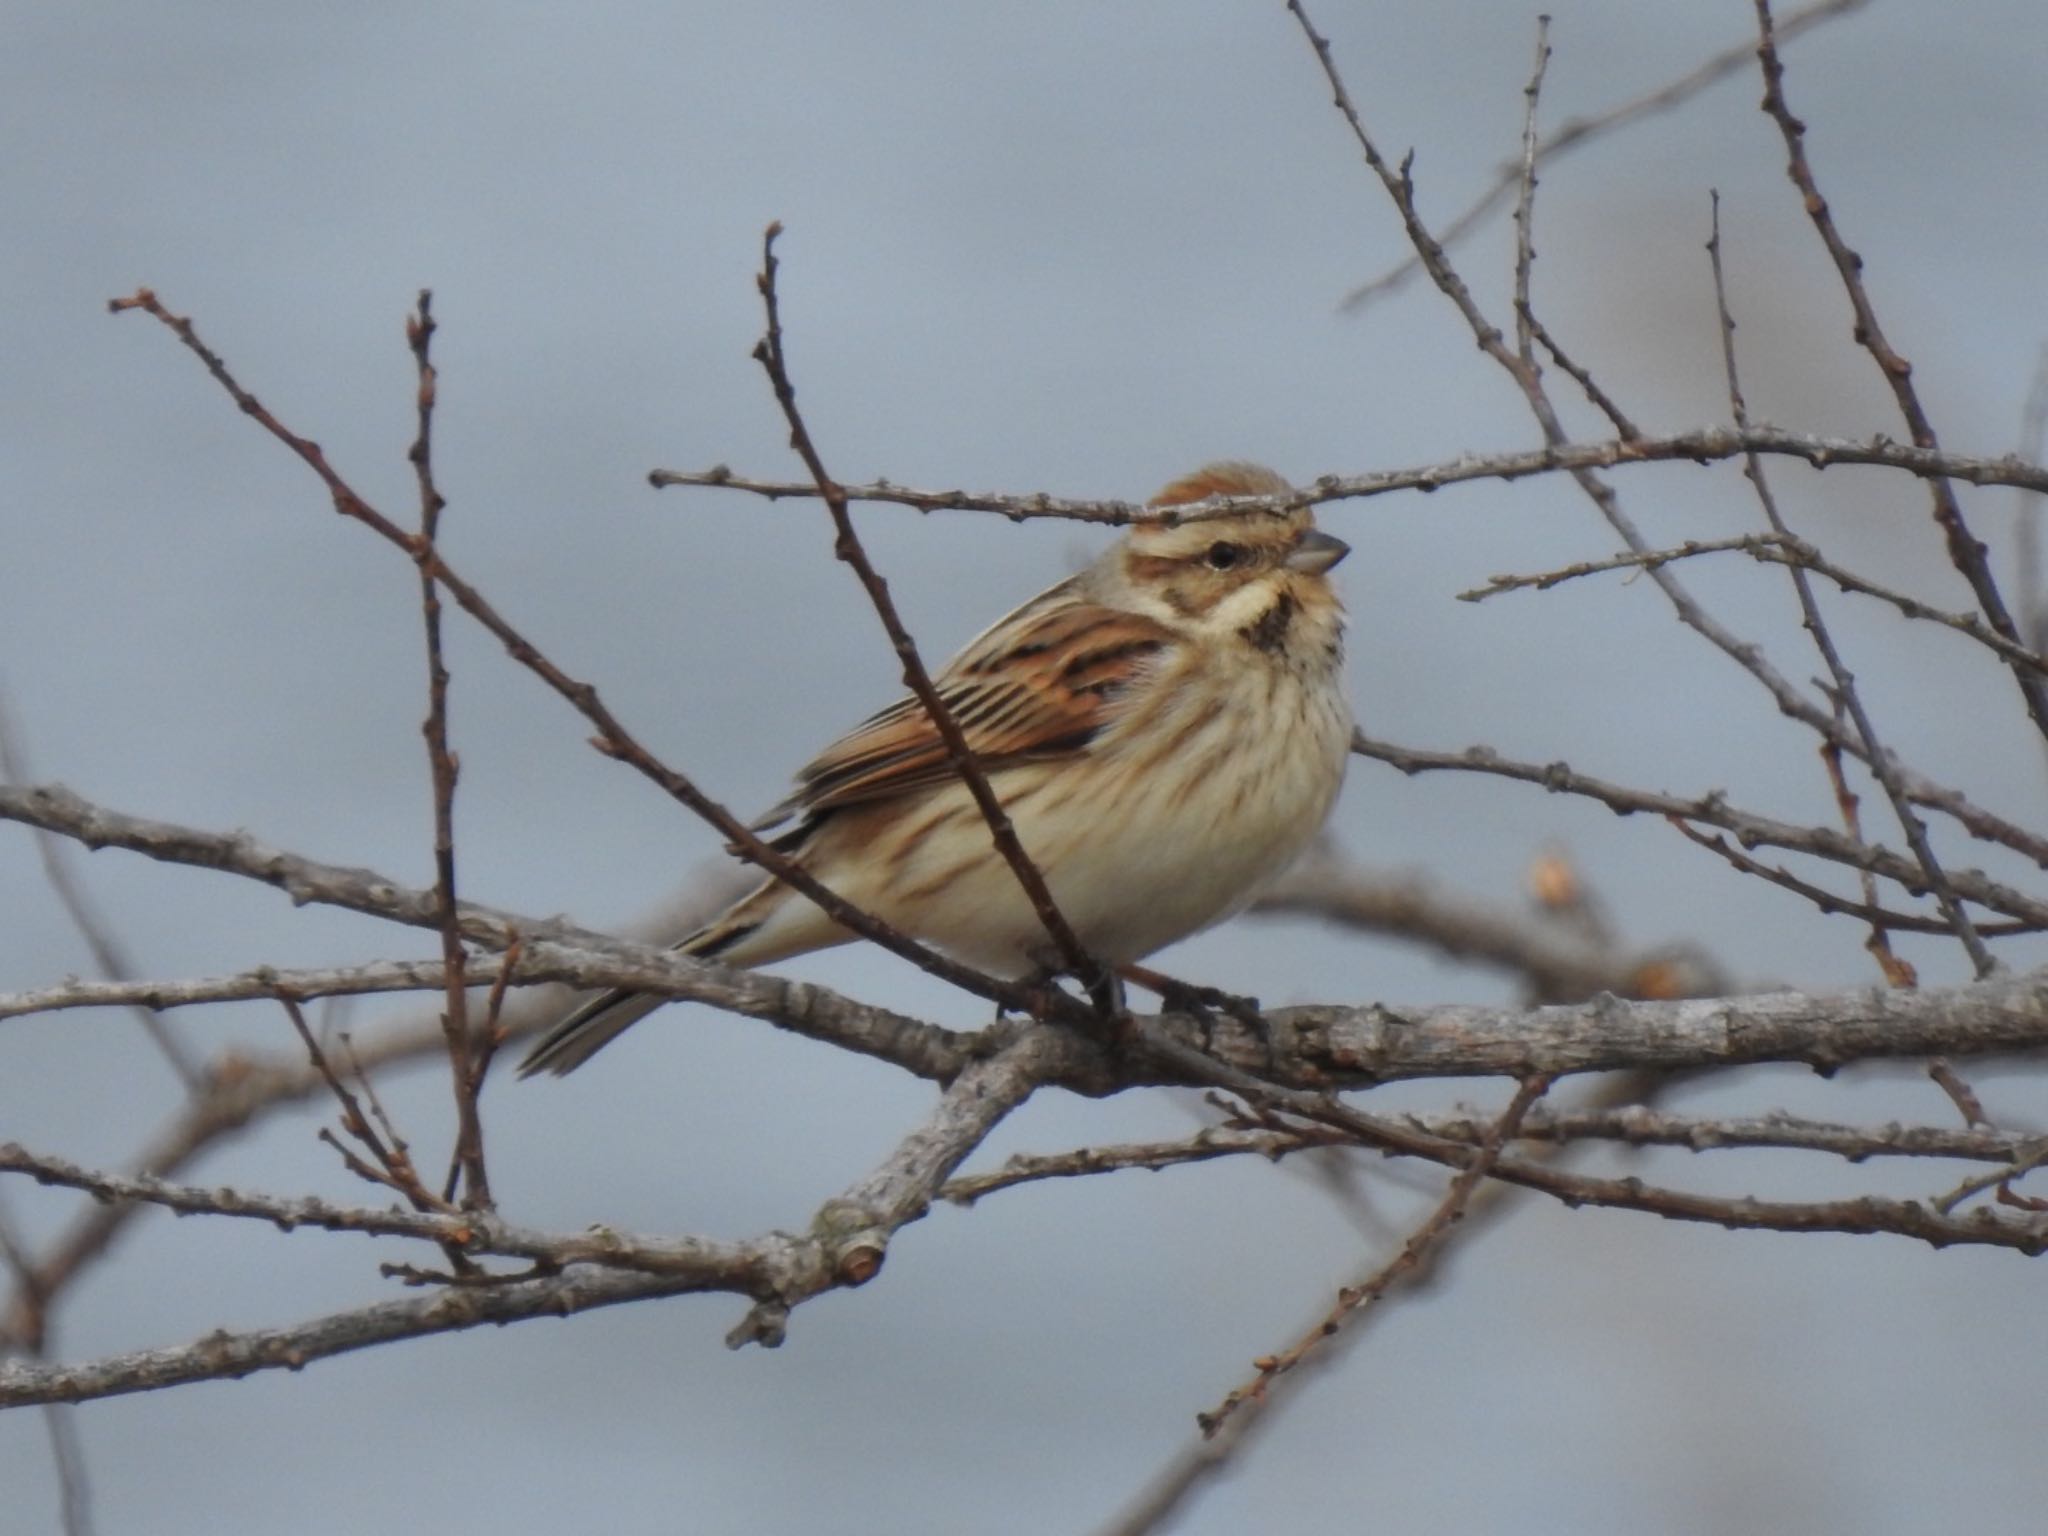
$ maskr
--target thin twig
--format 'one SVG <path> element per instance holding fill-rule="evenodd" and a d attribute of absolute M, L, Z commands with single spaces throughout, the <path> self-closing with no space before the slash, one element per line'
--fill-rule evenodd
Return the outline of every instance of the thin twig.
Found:
<path fill-rule="evenodd" d="M 1603 135 L 1648 116 L 1674 108 L 1706 88 L 1747 67 L 1756 55 L 1754 42 L 1745 41 L 1720 52 L 1672 82 L 1593 116 L 1569 119 L 1537 146 L 1536 159 L 1540 165 Z M 1458 243 L 1515 190 L 1521 167 L 1517 160 L 1504 161 L 1483 194 L 1445 226 L 1439 240 L 1446 248 Z M 1422 269 L 1421 259 L 1412 253 L 1383 274 L 1349 291 L 1339 305 L 1340 310 L 1356 312 L 1377 298 L 1395 290 Z M 1861 8 L 1870 0 L 1822 0 L 1786 16 L 1777 29 L 1782 42 L 1808 29 Z"/>
<path fill-rule="evenodd" d="M 919 700 L 941 738 L 953 766 L 986 822 L 995 848 L 1013 872 L 1060 957 L 1064 969 L 1086 985 L 1104 1017 L 1114 1011 L 1114 990 L 1108 973 L 1085 950 L 1056 905 L 1043 876 L 1022 845 L 969 742 L 932 680 L 890 597 L 886 583 L 869 560 L 855 530 L 846 497 L 829 474 L 798 407 L 784 347 L 776 283 L 779 265 L 774 248 L 782 226 L 772 222 L 764 234 L 762 268 L 757 281 L 766 314 L 766 334 L 753 353 L 767 374 L 789 429 L 791 445 L 809 471 L 836 529 L 835 554 L 855 571 L 893 646 L 906 685 Z"/>
<path fill-rule="evenodd" d="M 405 330 L 416 368 L 416 435 L 408 453 L 417 481 L 420 504 L 420 530 L 416 546 L 428 681 L 428 711 L 422 728 L 429 764 L 433 803 L 434 890 L 446 986 L 443 1021 L 458 1123 L 442 1197 L 453 1201 L 460 1186 L 464 1205 L 488 1209 L 493 1204 L 487 1173 L 479 1097 L 482 1079 L 475 1067 L 464 971 L 468 956 L 460 928 L 453 818 L 459 763 L 449 746 L 447 705 L 449 678 L 441 640 L 441 607 L 435 570 L 440 515 L 447 503 L 435 484 L 432 462 L 432 426 L 439 377 L 429 355 L 434 331 L 430 290 L 421 289 Z"/>
<path fill-rule="evenodd" d="M 140 970 L 116 938 L 109 922 L 95 907 L 70 861 L 70 850 L 63 839 L 39 827 L 31 833 L 48 886 L 92 956 L 101 977 L 116 984 L 134 978 Z M 131 1012 L 190 1096 L 203 1090 L 204 1075 L 170 1023 L 147 1004 L 136 1004 Z M 31 777 L 6 693 L 0 689 L 0 786 L 25 786 Z"/>
<path fill-rule="evenodd" d="M 1952 1160 L 2012 1164 L 2041 1140 L 2022 1132 L 1911 1125 L 1861 1126 L 1812 1120 L 1780 1113 L 1725 1118 L 1690 1116 L 1630 1105 L 1604 1109 L 1532 1111 L 1517 1131 L 1519 1141 L 1561 1144 L 1596 1140 L 1634 1147 L 1673 1147 L 1701 1154 L 1724 1150 L 1778 1150 L 1822 1153 L 1854 1164 L 1880 1158 Z M 1251 1155 L 1275 1161 L 1303 1152 L 1355 1145 L 1355 1138 L 1327 1127 L 1291 1123 L 1285 1127 L 1208 1125 L 1184 1140 L 1085 1147 L 1054 1154 L 1014 1154 L 992 1172 L 955 1177 L 941 1191 L 942 1198 L 965 1207 L 1016 1185 L 1129 1171 L 1156 1171 Z M 1491 1122 L 1473 1111 L 1403 1114 L 1405 1123 L 1430 1135 L 1477 1143 Z"/>
<path fill-rule="evenodd" d="M 1874 723 L 1815 598 L 1806 571 L 1796 564 L 1787 566 L 1805 627 L 1831 679 L 1830 694 L 1838 710 L 1847 716 L 1863 749 L 1860 754 L 1881 786 L 1938 906 L 1980 977 L 1989 974 L 1996 964 L 1948 879 L 1934 851 L 1926 827 L 1913 808 L 1891 757 L 1878 739 Z M 1735 324 L 1727 298 L 1721 250 L 1718 191 L 1711 194 L 1711 231 L 1707 247 L 1717 310 L 1730 410 L 1738 429 L 1747 425 L 1747 408 L 1740 385 L 1734 341 Z M 1745 455 L 1744 468 L 1772 533 L 1784 540 L 1791 537 L 1758 455 Z M 1823 739 L 1831 745 L 1840 738 L 1832 734 Z"/>
<path fill-rule="evenodd" d="M 651 1297 L 709 1290 L 755 1297 L 756 1304 L 728 1342 L 775 1345 L 794 1305 L 831 1290 L 860 1285 L 875 1276 L 891 1236 L 927 1213 L 938 1188 L 1006 1115 L 1029 1097 L 1068 1046 L 1072 1032 L 1032 1026 L 998 1052 L 967 1064 L 928 1117 L 876 1169 L 823 1206 L 802 1236 L 773 1232 L 740 1244 L 696 1239 L 629 1240 L 601 1228 L 566 1236 L 514 1229 L 490 1212 L 343 1211 L 316 1201 L 278 1203 L 229 1191 L 193 1191 L 157 1184 L 105 1185 L 102 1176 L 0 1147 L 0 1163 L 12 1162 L 41 1177 L 165 1201 L 236 1204 L 235 1214 L 424 1238 L 452 1253 L 495 1252 L 535 1260 L 537 1272 L 490 1283 L 440 1287 L 429 1295 L 337 1313 L 291 1327 L 213 1334 L 184 1345 L 73 1364 L 40 1366 L 0 1362 L 0 1407 L 79 1401 L 278 1369 L 299 1369 L 314 1360 L 406 1338 L 582 1311 Z"/>
<path fill-rule="evenodd" d="M 1540 370 L 1507 346 L 1498 327 L 1488 319 L 1420 215 L 1407 163 L 1397 171 L 1389 165 L 1366 129 L 1336 66 L 1329 43 L 1313 26 L 1301 0 L 1288 0 L 1288 5 L 1317 56 L 1339 111 L 1367 164 L 1398 211 L 1411 244 L 1436 287 L 1461 315 L 1481 351 L 1515 381 L 1550 448 L 1557 451 L 1568 443 L 1563 424 L 1543 384 Z M 1768 691 L 1779 711 L 1828 739 L 1842 739 L 1832 720 L 1768 660 L 1760 646 L 1740 638 L 1706 611 L 1669 569 L 1650 565 L 1648 577 L 1666 597 L 1677 617 Z M 1587 466 L 1570 469 L 1571 477 L 1632 553 L 1647 554 L 1651 548 L 1609 484 Z M 1634 451 L 1642 444 L 1622 445 Z"/>
<path fill-rule="evenodd" d="M 1429 493 L 1452 485 L 1483 480 L 1515 481 L 1550 474 L 1668 462 L 1706 463 L 1734 459 L 1750 452 L 1797 459 L 1818 470 L 1844 464 L 1895 469 L 1921 478 L 1944 477 L 1982 486 L 2005 486 L 2048 493 L 2048 464 L 2014 455 L 1990 458 L 1921 449 L 1881 434 L 1865 439 L 1827 437 L 1759 423 L 1742 432 L 1726 426 L 1701 427 L 1682 432 L 1580 443 L 1567 441 L 1520 452 L 1465 456 L 1436 464 L 1351 475 L 1324 475 L 1288 499 L 1286 505 L 1319 505 L 1409 491 Z M 1125 501 L 1057 497 L 1044 492 L 1018 495 L 908 487 L 883 480 L 836 486 L 849 503 L 893 504 L 922 512 L 959 511 L 991 513 L 1018 522 L 1052 518 L 1119 527 L 1152 518 L 1170 524 L 1233 516 L 1248 508 L 1273 505 L 1270 498 L 1231 498 L 1189 510 L 1167 508 L 1155 512 Z M 769 500 L 818 498 L 813 482 L 745 476 L 719 464 L 706 471 L 655 469 L 647 477 L 652 486 L 732 490 Z"/>
<path fill-rule="evenodd" d="M 1516 315 L 1517 357 L 1532 375 L 1540 370 L 1535 356 L 1533 311 L 1531 301 L 1531 270 L 1535 256 L 1533 241 L 1533 218 L 1538 144 L 1537 121 L 1541 90 L 1551 53 L 1548 38 L 1550 17 L 1543 13 L 1537 17 L 1534 67 L 1524 91 L 1525 102 L 1517 202 L 1514 215 L 1515 245 L 1513 307 Z"/>
<path fill-rule="evenodd" d="M 1858 844 L 1836 829 L 1822 826 L 1804 827 L 1755 814 L 1731 805 L 1719 790 L 1690 799 L 1618 784 L 1578 772 L 1563 761 L 1542 764 L 1506 759 L 1490 747 L 1476 746 L 1457 753 L 1421 751 L 1378 740 L 1355 731 L 1351 750 L 1411 774 L 1435 771 L 1475 772 L 1503 776 L 1602 803 L 1619 814 L 1642 812 L 1720 827 L 1736 835 L 1746 847 L 1775 846 L 1872 872 L 1916 893 L 1926 887 L 1917 863 L 1880 844 Z M 1977 870 L 1948 871 L 1951 884 L 1959 896 L 2017 919 L 2031 931 L 2048 925 L 2048 903 L 1994 880 Z"/>
<path fill-rule="evenodd" d="M 1580 365 L 1567 353 L 1538 316 L 1531 310 L 1528 323 L 1535 337 L 1554 362 L 1576 382 L 1590 403 L 1606 417 L 1623 443 L 1634 443 L 1643 440 L 1644 433 L 1598 383 L 1588 369 Z"/>
<path fill-rule="evenodd" d="M 1973 1196 L 1989 1189 L 2004 1189 L 2023 1175 L 2048 1162 L 2048 1138 L 2032 1138 L 2004 1167 L 1968 1178 L 1933 1201 L 1934 1209 L 1945 1215 Z"/>
<path fill-rule="evenodd" d="M 1592 575 L 1621 570 L 1641 570 L 1710 554 L 1732 552 L 1754 553 L 1764 547 L 1775 547 L 1780 541 L 1777 535 L 1746 534 L 1718 540 L 1688 540 L 1678 546 L 1644 552 L 1629 552 L 1606 558 L 1582 561 L 1543 572 L 1496 574 L 1483 585 L 1456 593 L 1457 600 L 1474 604 L 1504 593 L 1521 590 L 1547 591 L 1567 582 Z"/>
<path fill-rule="evenodd" d="M 1854 340 L 1868 352 L 1888 386 L 1917 447 L 1937 451 L 1940 443 L 1911 379 L 1911 365 L 1887 340 L 1865 286 L 1862 257 L 1851 249 L 1839 231 L 1809 163 L 1805 145 L 1806 126 L 1791 111 L 1784 90 L 1784 72 L 1769 0 L 1755 0 L 1759 39 L 1758 54 L 1765 86 L 1762 109 L 1778 128 L 1788 155 L 1787 175 L 1800 192 L 1805 209 L 1836 268 L 1852 311 Z M 1944 536 L 1950 561 L 1968 583 L 1991 629 L 2016 643 L 2023 643 L 1991 571 L 1985 546 L 1970 532 L 1952 485 L 1939 477 L 1928 480 L 1934 518 Z M 2014 665 L 2011 672 L 2037 728 L 2048 738 L 2048 679 Z"/>
<path fill-rule="evenodd" d="M 1514 1138 L 1524 1116 L 1549 1087 L 1547 1080 L 1537 1076 L 1522 1083 L 1501 1115 L 1482 1137 L 1466 1163 L 1456 1172 L 1439 1204 L 1408 1238 L 1397 1254 L 1356 1285 L 1340 1289 L 1328 1313 L 1284 1351 L 1257 1361 L 1254 1380 L 1230 1392 L 1214 1410 L 1197 1416 L 1203 1436 L 1212 1438 L 1235 1413 L 1263 1406 L 1269 1386 L 1328 1343 L 1364 1308 L 1369 1307 L 1448 1239 L 1477 1187 L 1492 1170 L 1506 1144 Z"/>
<path fill-rule="evenodd" d="M 1495 575 L 1485 585 L 1456 593 L 1460 601 L 1477 602 L 1517 589 L 1544 591 L 1581 577 L 1612 571 L 1651 567 L 1711 554 L 1740 552 L 1759 562 L 1802 567 L 1836 584 L 1843 591 L 1867 596 L 1890 605 L 1907 618 L 1936 623 L 1957 631 L 2015 665 L 2048 675 L 2048 656 L 2009 640 L 1989 628 L 1977 614 L 1945 611 L 1855 573 L 1826 558 L 1816 547 L 1794 535 L 1750 534 L 1715 540 L 1691 540 L 1670 548 L 1586 561 L 1539 573 Z"/>
<path fill-rule="evenodd" d="M 1682 816 L 1673 815 L 1667 821 L 1691 841 L 1722 859 L 1739 873 L 1766 881 L 1809 901 L 1824 916 L 1845 916 L 1883 930 L 1952 936 L 1952 928 L 1944 918 L 1905 912 L 1848 898 L 1814 882 L 1800 878 L 1785 867 L 1757 859 L 1737 848 L 1724 836 L 1701 831 Z M 1986 937 L 2010 937 L 2042 931 L 2042 923 L 2017 920 L 2009 922 L 1977 922 L 1978 932 Z M 1859 873 L 1867 876 L 1870 871 L 1859 868 Z"/>
<path fill-rule="evenodd" d="M 1859 843 L 1863 837 L 1860 819 L 1860 801 L 1848 782 L 1841 751 L 1833 742 L 1824 742 L 1818 750 L 1835 796 L 1845 833 Z M 1917 987 L 1918 979 L 1914 967 L 1894 952 L 1889 937 L 1893 925 L 1873 918 L 1865 945 L 1876 961 L 1888 984 L 1908 988 Z M 1875 877 L 1868 870 L 1858 871 L 1864 906 L 1875 910 L 1880 904 Z"/>
<path fill-rule="evenodd" d="M 326 487 L 338 512 L 368 527 L 428 569 L 437 582 L 518 661 L 598 728 L 598 749 L 637 770 L 724 835 L 732 851 L 803 895 L 839 924 L 963 990 L 1018 1011 L 1079 1020 L 1088 1013 L 1053 990 L 1011 983 L 989 976 L 930 949 L 837 895 L 703 792 L 689 778 L 661 761 L 635 738 L 602 701 L 595 687 L 564 672 L 450 567 L 440 551 L 428 549 L 367 502 L 331 466 L 317 443 L 291 432 L 239 383 L 221 360 L 200 340 L 190 319 L 172 314 L 147 287 L 109 304 L 115 313 L 141 309 L 169 328 L 201 362 L 242 411 L 307 464 Z"/>
<path fill-rule="evenodd" d="M 305 1047 L 308 1059 L 340 1106 L 342 1131 L 372 1154 L 376 1166 L 366 1164 L 329 1132 L 323 1131 L 321 1138 L 336 1148 L 352 1172 L 401 1195 L 419 1212 L 445 1213 L 455 1209 L 448 1197 L 436 1195 L 423 1184 L 403 1139 L 377 1129 L 380 1123 L 388 1129 L 390 1123 L 379 1104 L 374 1120 L 366 1116 L 357 1097 L 331 1065 L 295 999 L 281 994 L 278 999 Z"/>
<path fill-rule="evenodd" d="M 1914 597 L 1879 584 L 1828 559 L 1818 548 L 1794 535 L 1750 534 L 1715 540 L 1689 540 L 1677 546 L 1640 554 L 1626 553 L 1603 559 L 1585 561 L 1543 572 L 1495 575 L 1485 585 L 1456 593 L 1460 601 L 1477 602 L 1515 590 L 1548 590 L 1571 580 L 1600 573 L 1654 566 L 1711 554 L 1740 552 L 1760 562 L 1802 567 L 1836 584 L 1841 590 L 1883 601 L 1910 619 L 1932 622 L 1957 631 L 2012 663 L 2048 675 L 2048 656 L 2009 640 L 1990 629 L 1976 613 L 1941 610 Z"/>
<path fill-rule="evenodd" d="M 68 1404 L 45 1404 L 42 1413 L 58 1487 L 60 1526 L 64 1536 L 91 1536 L 90 1491 L 77 1424 Z M 44 1317 L 51 1297 L 40 1289 L 35 1265 L 24 1242 L 4 1209 L 0 1209 L 0 1260 L 11 1273 L 22 1296 L 32 1300 L 38 1314 L 32 1342 L 16 1346 L 38 1361 L 46 1356 L 49 1339 Z M 6 1354 L 6 1340 L 0 1340 L 0 1355 Z"/>

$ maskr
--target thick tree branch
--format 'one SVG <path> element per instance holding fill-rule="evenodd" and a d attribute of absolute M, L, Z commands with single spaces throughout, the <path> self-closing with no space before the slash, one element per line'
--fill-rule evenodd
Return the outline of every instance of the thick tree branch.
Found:
<path fill-rule="evenodd" d="M 541 1317 L 557 1317 L 623 1302 L 702 1291 L 735 1292 L 754 1297 L 757 1304 L 727 1342 L 778 1344 L 791 1307 L 826 1290 L 863 1284 L 877 1272 L 894 1231 L 922 1217 L 947 1176 L 1009 1111 L 1029 1097 L 1054 1059 L 1055 1032 L 1037 1025 L 994 1056 L 969 1065 L 942 1096 L 932 1115 L 874 1171 L 821 1209 L 806 1235 L 772 1233 L 740 1244 L 693 1238 L 624 1239 L 602 1228 L 565 1238 L 524 1232 L 483 1211 L 451 1216 L 364 1212 L 352 1231 L 383 1225 L 390 1233 L 527 1256 L 545 1269 L 566 1268 L 528 1278 L 443 1286 L 427 1297 L 387 1302 L 283 1328 L 212 1334 L 193 1343 L 69 1365 L 0 1362 L 0 1408 L 52 1402 L 75 1402 L 281 1368 L 297 1370 L 318 1359 L 402 1339 Z M 17 1148 L 0 1149 L 0 1166 L 27 1161 Z M 323 1207 L 328 1224 L 357 1215 Z M 250 1208 L 235 1213 L 279 1220 L 274 1212 Z M 313 1216 L 313 1208 L 302 1202 L 285 1214 Z M 152 1190 L 169 1201 L 168 1185 Z"/>
<path fill-rule="evenodd" d="M 1377 1005 L 1272 1009 L 1260 1020 L 1270 1038 L 1238 1020 L 1163 1019 L 1188 1039 L 1209 1038 L 1220 1057 L 1321 1087 L 1359 1086 L 1400 1077 L 1473 1074 L 1523 1077 L 1639 1067 L 1661 1070 L 1790 1059 L 1829 1069 L 1854 1059 L 2016 1051 L 2048 1044 L 2048 996 L 2037 976 L 2017 976 L 1905 996 L 1864 993 L 1788 993 L 1756 998 L 1626 1003 L 1617 998 L 1526 1013 L 1451 1004 L 1396 1011 Z M 575 928 L 464 904 L 464 934 L 490 947 L 529 937 L 518 964 L 524 976 L 626 985 L 687 996 L 888 1059 L 927 1075 L 946 1076 L 972 1048 L 969 1038 L 811 986 L 707 964 Z M 437 924 L 431 893 L 405 888 L 370 871 L 323 865 L 267 847 L 242 834 L 211 834 L 109 812 L 61 789 L 0 787 L 0 819 L 26 820 L 95 846 L 122 845 L 166 860 L 222 869 L 286 889 L 303 901 L 323 901 L 426 929 Z M 1078 1035 L 1063 1035 L 1069 1055 L 1056 1079 L 1079 1093 L 1189 1079 L 1140 1060 L 1118 1065 Z M 1708 819 L 1709 801 L 1631 806 Z M 431 985 L 442 984 L 435 968 L 416 961 L 412 975 Z M 264 973 L 273 996 L 282 973 Z M 1468 766 L 1455 758 L 1419 766 Z"/>

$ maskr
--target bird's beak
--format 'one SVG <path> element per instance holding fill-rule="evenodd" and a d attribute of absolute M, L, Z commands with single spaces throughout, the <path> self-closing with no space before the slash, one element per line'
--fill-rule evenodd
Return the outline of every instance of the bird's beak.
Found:
<path fill-rule="evenodd" d="M 1311 575 L 1324 573 L 1341 561 L 1350 551 L 1350 546 L 1332 535 L 1316 528 L 1305 533 L 1292 551 L 1285 557 L 1284 564 L 1291 570 Z"/>

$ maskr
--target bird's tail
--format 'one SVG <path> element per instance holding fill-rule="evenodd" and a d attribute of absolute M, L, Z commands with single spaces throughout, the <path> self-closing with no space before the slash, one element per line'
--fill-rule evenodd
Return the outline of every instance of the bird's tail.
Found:
<path fill-rule="evenodd" d="M 566 1076 L 632 1025 L 671 1000 L 668 996 L 621 989 L 602 993 L 585 1002 L 543 1034 L 522 1060 L 517 1073 L 521 1079 L 544 1073 Z M 757 904 L 751 897 L 673 945 L 675 952 L 702 959 L 716 959 L 742 943 L 761 926 L 762 915 L 748 910 Z M 739 964 L 759 964 L 762 957 L 746 956 Z"/>

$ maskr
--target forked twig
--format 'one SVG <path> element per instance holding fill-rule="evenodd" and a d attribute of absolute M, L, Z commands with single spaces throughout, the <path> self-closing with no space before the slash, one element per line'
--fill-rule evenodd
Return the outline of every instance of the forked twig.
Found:
<path fill-rule="evenodd" d="M 1759 39 L 1758 54 L 1765 86 L 1762 109 L 1778 128 L 1787 152 L 1787 173 L 1837 271 L 1852 311 L 1854 340 L 1868 352 L 1891 391 L 1916 446 L 1935 451 L 1940 443 L 1911 379 L 1912 365 L 1891 345 L 1882 328 L 1864 282 L 1862 257 L 1847 244 L 1817 183 L 1805 149 L 1805 126 L 1791 111 L 1784 90 L 1784 75 L 1770 0 L 1755 0 Z M 1952 486 L 1943 478 L 1928 480 L 1934 518 L 1942 531 L 1951 563 L 1964 577 L 1992 629 L 2017 644 L 2024 644 L 1990 568 L 1985 546 L 1971 532 Z M 2035 726 L 2048 737 L 2048 679 L 2014 665 L 2011 670 Z"/>
<path fill-rule="evenodd" d="M 1828 672 L 1835 708 L 1851 722 L 1863 759 L 1883 789 L 1940 910 L 1981 978 L 1996 965 L 1936 856 L 1926 828 L 1909 799 L 1893 758 L 1880 742 L 1853 675 L 1842 658 L 1803 568 L 1795 563 L 1787 566 L 1804 625 Z M 1711 234 L 1707 243 L 1731 414 L 1738 428 L 1747 425 L 1747 409 L 1739 379 L 1734 341 L 1735 323 L 1728 303 L 1721 252 L 1718 191 L 1711 195 Z M 1758 456 L 1746 454 L 1743 467 L 1772 533 L 1782 540 L 1791 536 Z M 1834 746 L 1841 740 L 1837 732 L 1824 737 L 1825 745 Z"/>
<path fill-rule="evenodd" d="M 1666 85 L 1589 117 L 1572 118 L 1538 143 L 1534 160 L 1540 165 L 1635 121 L 1676 107 L 1708 87 L 1747 67 L 1756 55 L 1754 43 L 1747 41 L 1727 48 Z M 1445 225 L 1439 240 L 1447 248 L 1459 243 L 1515 190 L 1522 164 L 1512 159 L 1503 162 L 1481 196 Z M 1412 253 L 1385 272 L 1349 291 L 1338 304 L 1341 311 L 1356 312 L 1377 298 L 1396 290 L 1423 268 L 1421 258 Z M 1820 0 L 1786 16 L 1778 27 L 1779 38 L 1787 41 L 1812 27 L 1862 8 L 1870 0 Z"/>
<path fill-rule="evenodd" d="M 637 770 L 724 835 L 734 853 L 785 883 L 825 911 L 836 922 L 961 989 L 1022 1012 L 1040 1012 L 1077 1021 L 1089 1012 L 1049 989 L 1022 986 L 991 977 L 928 948 L 837 895 L 646 748 L 603 703 L 595 687 L 564 672 L 451 567 L 438 549 L 422 550 L 420 542 L 367 502 L 332 468 L 318 444 L 291 431 L 238 382 L 220 358 L 200 340 L 190 319 L 169 312 L 151 289 L 143 288 L 128 298 L 109 301 L 112 312 L 142 310 L 172 330 L 244 412 L 303 461 L 325 485 L 338 512 L 360 522 L 428 568 L 437 582 L 518 661 L 597 727 L 599 749 Z"/>
<path fill-rule="evenodd" d="M 1204 1437 L 1213 1437 L 1234 1414 L 1255 1403 L 1262 1406 L 1270 1385 L 1330 1342 L 1359 1311 L 1377 1301 L 1405 1275 L 1419 1266 L 1444 1242 L 1463 1215 L 1474 1192 L 1492 1170 L 1506 1144 L 1514 1138 L 1525 1115 L 1550 1086 L 1546 1078 L 1525 1079 L 1500 1117 L 1494 1122 L 1452 1180 L 1437 1207 L 1410 1235 L 1397 1254 L 1356 1285 L 1341 1288 L 1327 1314 L 1284 1351 L 1256 1362 L 1257 1374 L 1251 1382 L 1230 1392 L 1214 1410 L 1197 1416 Z"/>

